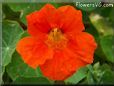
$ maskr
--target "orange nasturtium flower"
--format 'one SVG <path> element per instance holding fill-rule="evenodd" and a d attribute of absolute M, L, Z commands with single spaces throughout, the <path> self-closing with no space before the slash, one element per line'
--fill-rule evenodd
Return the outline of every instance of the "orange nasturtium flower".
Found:
<path fill-rule="evenodd" d="M 28 15 L 27 14 L 28 32 L 31 36 L 25 37 L 18 42 L 16 50 L 22 57 L 22 58 L 24 61 L 26 63 L 31 67 L 35 69 L 35 68 L 40 67 L 41 71 L 43 74 L 45 76 L 53 80 L 63 80 L 69 77 L 81 67 L 92 63 L 93 61 L 93 55 L 97 45 L 93 37 L 93 36 L 86 32 L 84 32 L 84 25 L 82 21 L 82 15 L 81 11 L 74 8 L 75 7 L 69 6 L 70 5 L 60 7 L 57 9 L 51 5 L 50 4 L 46 4 L 41 10 L 34 12 Z"/>

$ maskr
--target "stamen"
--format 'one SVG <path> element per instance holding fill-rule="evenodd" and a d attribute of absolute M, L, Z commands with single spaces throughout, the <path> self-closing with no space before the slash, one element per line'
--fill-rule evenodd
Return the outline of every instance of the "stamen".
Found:
<path fill-rule="evenodd" d="M 67 39 L 66 38 L 63 33 L 62 33 L 60 29 L 56 28 L 52 29 L 48 35 L 48 39 L 46 40 L 46 44 L 50 47 L 58 48 L 62 48 L 66 46 Z"/>

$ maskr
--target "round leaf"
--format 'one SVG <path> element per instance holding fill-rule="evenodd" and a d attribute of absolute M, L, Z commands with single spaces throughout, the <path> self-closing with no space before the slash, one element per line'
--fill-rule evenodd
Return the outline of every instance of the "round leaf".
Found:
<path fill-rule="evenodd" d="M 103 51 L 106 56 L 107 60 L 111 62 L 114 62 L 114 54 L 112 50 L 113 46 L 112 41 L 113 39 L 111 35 L 107 36 L 105 36 L 101 38 L 100 43 Z"/>
<path fill-rule="evenodd" d="M 2 24 L 3 25 L 2 28 L 3 28 L 2 33 L 2 50 L 3 48 L 2 53 L 2 65 L 5 66 L 10 62 L 11 62 L 11 58 L 13 53 L 14 53 L 16 45 L 16 44 L 20 38 L 23 33 L 23 31 L 17 22 L 11 21 L 3 21 Z"/>
<path fill-rule="evenodd" d="M 41 77 L 42 75 L 39 68 L 35 69 L 34 69 L 30 67 L 26 64 L 24 63 L 20 56 L 16 51 L 13 55 L 12 60 L 12 61 L 6 68 L 6 70 L 8 74 L 12 79 L 13 80 L 14 80 L 19 77 L 26 77 L 24 78 L 29 77 L 31 77 L 29 78 L 34 77 Z"/>
<path fill-rule="evenodd" d="M 10 6 L 13 11 L 17 11 L 21 12 L 21 16 L 20 17 L 22 22 L 26 24 L 26 15 L 27 15 L 31 13 L 40 9 L 45 3 L 33 3 L 35 4 L 31 3 L 9 3 L 8 5 Z"/>

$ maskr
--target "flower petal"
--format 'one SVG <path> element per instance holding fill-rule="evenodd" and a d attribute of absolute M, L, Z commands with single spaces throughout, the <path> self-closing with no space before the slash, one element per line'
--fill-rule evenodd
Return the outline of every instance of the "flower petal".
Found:
<path fill-rule="evenodd" d="M 74 36 L 69 38 L 70 39 L 66 48 L 63 49 L 65 50 L 54 50 L 54 57 L 52 59 L 48 60 L 42 65 L 40 66 L 41 70 L 45 76 L 53 80 L 63 80 L 67 78 L 71 75 L 81 67 L 91 63 L 93 62 L 93 58 L 94 54 L 93 56 L 95 50 L 97 46 L 95 41 L 93 37 L 89 34 L 85 32 L 80 32 L 82 33 L 78 33 L 74 38 Z"/>
<path fill-rule="evenodd" d="M 44 41 L 31 37 L 26 37 L 22 39 L 18 42 L 16 49 L 17 51 L 21 56 L 25 63 L 26 63 L 33 68 L 35 68 L 39 65 L 44 63 L 47 59 L 51 59 L 53 55 L 53 50 L 48 48 L 43 42 Z"/>
<path fill-rule="evenodd" d="M 76 57 L 78 56 L 74 55 L 72 55 L 72 52 L 70 50 L 66 49 L 62 51 L 60 50 L 55 50 L 54 53 L 55 51 L 53 59 L 49 60 L 46 61 L 45 64 L 41 65 L 40 68 L 43 74 L 47 77 L 53 80 L 63 80 L 67 78 L 71 75 L 81 67 L 87 64 Z"/>
<path fill-rule="evenodd" d="M 76 35 L 75 34 L 75 38 L 74 36 L 72 37 L 68 37 L 71 39 L 68 44 L 69 49 L 73 51 L 71 52 L 73 52 L 79 55 L 81 60 L 82 60 L 88 63 L 92 63 L 93 61 L 94 52 L 97 46 L 97 45 L 93 37 L 93 36 L 88 33 L 84 32 L 82 32 L 80 33 Z"/>
<path fill-rule="evenodd" d="M 84 30 L 84 25 L 82 21 L 82 14 L 80 10 L 76 10 L 74 7 L 67 5 L 68 6 L 63 6 L 58 8 L 57 10 L 63 13 L 65 15 L 60 19 L 62 19 L 61 22 L 62 23 L 61 30 L 62 28 L 64 32 L 72 32 L 70 31 L 75 32 L 77 32 L 75 33 L 80 32 Z"/>
<path fill-rule="evenodd" d="M 41 10 L 34 12 L 28 15 L 27 16 L 28 27 L 28 31 L 31 35 L 36 36 L 40 35 L 40 34 L 49 32 L 49 31 L 51 28 L 49 23 L 49 19 L 47 18 L 50 18 L 53 14 L 53 12 L 54 14 L 56 9 L 51 5 L 50 4 L 46 4 Z"/>

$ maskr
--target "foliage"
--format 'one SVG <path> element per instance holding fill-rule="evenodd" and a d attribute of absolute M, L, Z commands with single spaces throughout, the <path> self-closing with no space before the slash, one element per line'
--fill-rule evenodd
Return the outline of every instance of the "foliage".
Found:
<path fill-rule="evenodd" d="M 35 70 L 31 68 L 26 64 L 23 61 L 15 50 L 16 44 L 20 38 L 24 37 L 28 35 L 26 29 L 25 31 L 27 23 L 26 22 L 26 15 L 36 10 L 38 10 L 46 3 L 9 3 L 7 4 L 3 4 L 2 11 L 3 11 L 2 20 L 2 50 L 2 65 L 0 65 L 0 75 L 2 75 L 2 80 L 0 77 L 0 83 L 4 83 L 21 84 L 54 84 L 54 81 L 48 79 L 42 75 L 39 68 L 38 68 Z M 63 84 L 114 84 L 113 79 L 114 81 L 114 67 L 113 69 L 114 63 L 114 56 L 113 47 L 114 47 L 112 38 L 114 37 L 113 35 L 113 31 L 114 27 L 113 28 L 114 19 L 114 15 L 113 17 L 114 12 L 114 8 L 109 7 L 107 8 L 86 8 L 86 9 L 79 7 L 77 7 L 77 9 L 81 9 L 83 14 L 83 20 L 85 25 L 86 31 L 94 36 L 98 45 L 98 47 L 95 53 L 94 57 L 94 61 L 92 65 L 88 65 L 85 67 L 80 69 L 70 77 L 64 81 L 65 83 Z M 75 7 L 75 3 L 51 3 L 57 7 L 68 4 L 69 5 L 71 5 Z"/>

